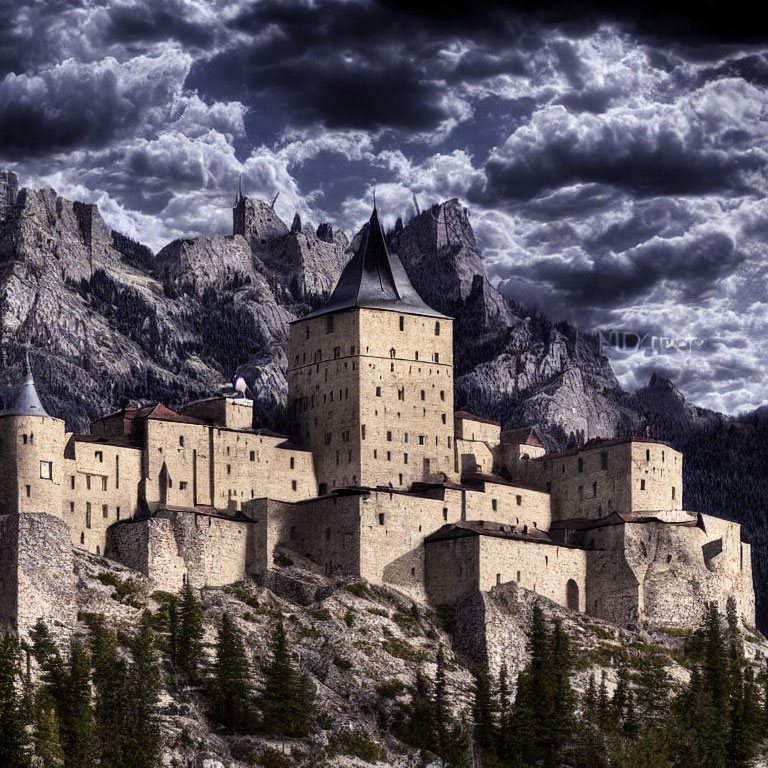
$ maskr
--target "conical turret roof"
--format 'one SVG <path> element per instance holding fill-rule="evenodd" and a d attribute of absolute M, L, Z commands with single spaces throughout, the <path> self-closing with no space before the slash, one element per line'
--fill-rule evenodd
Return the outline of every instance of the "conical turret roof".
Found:
<path fill-rule="evenodd" d="M 36 391 L 27 353 L 25 353 L 23 374 L 24 378 L 9 397 L 7 406 L 5 410 L 0 411 L 0 416 L 49 416 L 42 404 Z"/>
<path fill-rule="evenodd" d="M 344 269 L 333 293 L 326 304 L 307 317 L 313 317 L 355 307 L 380 309 L 440 318 L 446 317 L 430 307 L 422 300 L 412 285 L 402 264 L 396 254 L 389 254 L 375 204 L 359 248 Z"/>

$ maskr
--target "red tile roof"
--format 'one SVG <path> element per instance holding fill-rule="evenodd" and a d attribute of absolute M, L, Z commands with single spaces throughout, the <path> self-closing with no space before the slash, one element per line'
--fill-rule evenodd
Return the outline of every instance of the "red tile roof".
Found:
<path fill-rule="evenodd" d="M 538 447 L 543 447 L 533 427 L 524 427 L 512 430 L 506 430 L 501 433 L 501 442 L 511 444 L 530 445 Z"/>
<path fill-rule="evenodd" d="M 152 419 L 207 426 L 206 422 L 199 419 L 179 414 L 160 403 L 137 409 L 131 409 L 124 412 L 125 419 Z"/>

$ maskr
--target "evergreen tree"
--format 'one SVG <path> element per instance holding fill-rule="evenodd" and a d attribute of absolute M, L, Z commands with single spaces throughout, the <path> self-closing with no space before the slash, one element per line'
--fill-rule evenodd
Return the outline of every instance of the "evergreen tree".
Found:
<path fill-rule="evenodd" d="M 252 700 L 253 695 L 250 669 L 241 633 L 230 616 L 225 612 L 222 617 L 217 639 L 214 673 L 210 686 L 211 716 L 229 732 L 247 733 L 252 726 L 253 716 Z"/>
<path fill-rule="evenodd" d="M 442 645 L 439 645 L 436 657 L 436 669 L 434 689 L 434 703 L 435 721 L 438 733 L 438 738 L 442 737 L 446 730 L 448 725 L 448 712 L 447 689 L 445 663 L 445 657 Z"/>
<path fill-rule="evenodd" d="M 199 663 L 202 652 L 203 624 L 203 613 L 200 604 L 188 582 L 184 587 L 181 600 L 177 655 L 179 668 L 186 674 L 190 681 L 195 682 L 199 679 Z"/>
<path fill-rule="evenodd" d="M 65 768 L 92 768 L 95 759 L 94 730 L 94 715 L 91 700 L 92 695 L 91 686 L 90 661 L 86 648 L 79 642 L 72 646 L 66 678 L 66 688 L 61 700 L 57 706 L 62 744 L 65 756 Z"/>
<path fill-rule="evenodd" d="M 499 674 L 497 693 L 497 697 L 499 709 L 498 732 L 497 739 L 498 743 L 497 748 L 497 753 L 502 761 L 507 760 L 511 755 L 511 718 L 510 695 L 508 676 L 508 671 L 506 663 L 502 663 Z"/>
<path fill-rule="evenodd" d="M 0 639 L 0 766 L 7 768 L 27 768 L 30 764 L 29 741 L 25 728 L 25 722 L 20 702 L 19 689 L 20 671 L 20 653 L 17 639 L 9 634 L 4 634 Z"/>
<path fill-rule="evenodd" d="M 140 623 L 138 633 L 131 646 L 132 663 L 127 676 L 126 687 L 124 748 L 125 764 L 128 768 L 155 768 L 160 764 L 161 754 L 161 737 L 157 711 L 158 698 L 161 687 L 161 675 L 151 627 L 151 617 L 149 613 L 145 613 Z"/>
<path fill-rule="evenodd" d="M 552 695 L 550 716 L 545 733 L 549 747 L 549 754 L 544 764 L 552 766 L 558 764 L 563 751 L 573 740 L 575 697 L 570 683 L 573 661 L 569 638 L 563 629 L 561 621 L 557 619 L 554 623 L 550 642 L 551 652 L 551 679 Z"/>
<path fill-rule="evenodd" d="M 417 669 L 414 685 L 410 690 L 411 696 L 410 705 L 402 707 L 404 716 L 394 727 L 393 731 L 400 740 L 416 748 L 428 749 L 434 751 L 437 743 L 437 729 L 434 712 L 432 685 L 422 669 Z"/>
<path fill-rule="evenodd" d="M 122 768 L 126 767 L 125 741 L 128 728 L 126 703 L 129 694 L 127 682 L 127 667 L 118 654 L 116 638 L 113 631 L 106 627 L 103 616 L 95 616 L 90 618 L 90 645 L 95 695 L 95 728 L 99 753 L 102 764 L 114 768 Z"/>
<path fill-rule="evenodd" d="M 492 680 L 487 671 L 484 667 L 479 667 L 473 670 L 474 681 L 473 694 L 473 716 L 475 727 L 475 740 L 482 750 L 487 751 L 494 749 L 497 743 L 496 732 L 495 708 L 492 693 Z"/>
<path fill-rule="evenodd" d="M 35 727 L 34 750 L 38 768 L 61 768 L 64 764 L 65 756 L 61 741 L 59 720 L 55 703 L 51 696 L 49 691 L 43 688 L 35 695 L 34 710 L 34 723 Z"/>
<path fill-rule="evenodd" d="M 587 687 L 585 690 L 582 702 L 582 711 L 585 718 L 590 722 L 597 723 L 598 717 L 598 694 L 593 673 L 589 679 Z"/>
<path fill-rule="evenodd" d="M 271 661 L 264 670 L 265 680 L 258 702 L 262 713 L 262 728 L 268 735 L 302 737 L 308 734 L 313 724 L 315 715 L 314 706 L 315 690 L 310 678 L 306 674 L 298 672 L 292 665 L 282 619 L 278 619 L 273 630 L 271 642 Z"/>

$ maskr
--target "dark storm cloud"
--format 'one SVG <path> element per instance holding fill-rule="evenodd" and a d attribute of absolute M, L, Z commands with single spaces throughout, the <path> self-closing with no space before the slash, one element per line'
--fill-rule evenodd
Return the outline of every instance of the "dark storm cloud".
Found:
<path fill-rule="evenodd" d="M 617 119 L 582 121 L 552 108 L 539 115 L 522 136 L 513 135 L 506 144 L 493 153 L 486 165 L 487 184 L 483 191 L 476 190 L 475 194 L 487 203 L 530 199 L 544 191 L 581 182 L 604 184 L 631 190 L 640 195 L 673 194 L 698 194 L 726 190 L 744 189 L 743 172 L 761 170 L 765 165 L 765 157 L 755 152 L 728 152 L 726 148 L 707 146 L 705 137 L 694 124 L 682 135 L 678 123 L 652 125 L 630 114 L 630 120 Z"/>
<path fill-rule="evenodd" d="M 145 0 L 145 3 L 123 3 L 107 6 L 107 12 L 109 21 L 105 31 L 105 42 L 129 43 L 138 43 L 143 46 L 154 41 L 176 40 L 186 46 L 204 48 L 211 46 L 216 36 L 216 31 L 209 20 L 189 18 L 189 4 L 183 0 Z"/>
<path fill-rule="evenodd" d="M 712 291 L 720 279 L 732 273 L 744 259 L 744 254 L 736 249 L 732 240 L 723 233 L 711 232 L 694 237 L 671 240 L 649 240 L 619 255 L 609 252 L 596 255 L 590 260 L 566 259 L 559 257 L 543 258 L 516 270 L 516 276 L 543 286 L 548 286 L 560 297 L 559 301 L 577 312 L 579 308 L 616 307 L 649 297 L 656 288 L 663 287 L 668 293 L 670 300 L 696 300 Z"/>

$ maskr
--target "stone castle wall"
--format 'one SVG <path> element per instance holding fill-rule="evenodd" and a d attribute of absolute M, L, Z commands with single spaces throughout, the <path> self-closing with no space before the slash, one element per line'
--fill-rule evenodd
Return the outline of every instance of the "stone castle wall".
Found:
<path fill-rule="evenodd" d="M 68 639 L 77 622 L 73 553 L 68 524 L 61 519 L 47 513 L 26 511 L 20 514 L 0 515 L 0 628 L 17 633 L 23 639 L 28 639 L 30 631 L 39 620 L 44 620 L 56 638 Z"/>

